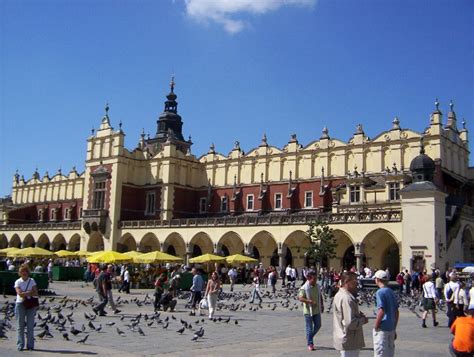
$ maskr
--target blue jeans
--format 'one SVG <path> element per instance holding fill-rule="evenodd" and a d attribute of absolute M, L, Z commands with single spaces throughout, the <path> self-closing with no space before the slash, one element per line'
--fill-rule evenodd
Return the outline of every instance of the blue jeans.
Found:
<path fill-rule="evenodd" d="M 313 338 L 319 330 L 321 327 L 321 314 L 317 314 L 312 316 L 305 314 L 306 332 L 307 345 L 313 345 Z"/>
<path fill-rule="evenodd" d="M 257 298 L 258 298 L 261 304 L 263 300 L 262 299 L 260 295 L 258 290 L 257 289 L 253 289 L 251 293 L 251 299 L 250 303 L 253 303 L 256 297 Z"/>
<path fill-rule="evenodd" d="M 34 349 L 34 323 L 36 308 L 29 309 L 25 309 L 22 303 L 16 303 L 15 309 L 15 313 L 17 320 L 17 347 L 19 350 L 25 347 L 24 333 L 25 327 L 26 324 L 27 334 L 27 349 Z"/>

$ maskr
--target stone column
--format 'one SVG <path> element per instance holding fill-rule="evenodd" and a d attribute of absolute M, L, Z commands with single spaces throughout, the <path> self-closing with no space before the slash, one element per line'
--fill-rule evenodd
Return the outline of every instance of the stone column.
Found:
<path fill-rule="evenodd" d="M 192 244 L 188 243 L 186 245 L 186 265 L 190 266 L 189 265 L 189 261 L 191 258 L 192 253 L 193 249 Z"/>
<path fill-rule="evenodd" d="M 356 259 L 356 268 L 358 272 L 360 272 L 362 268 L 362 261 L 363 257 L 362 246 L 360 243 L 356 243 L 354 247 L 354 252 Z"/>

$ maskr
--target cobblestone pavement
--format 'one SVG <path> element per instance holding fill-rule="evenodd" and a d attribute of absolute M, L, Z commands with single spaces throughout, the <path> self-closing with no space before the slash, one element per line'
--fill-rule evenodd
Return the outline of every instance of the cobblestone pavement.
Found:
<path fill-rule="evenodd" d="M 102 326 L 100 332 L 92 330 L 83 312 L 93 315 L 90 303 L 76 305 L 73 300 L 86 301 L 92 297 L 97 301 L 92 286 L 77 282 L 54 282 L 49 287 L 58 295 L 53 299 L 49 297 L 43 297 L 39 300 L 44 303 L 39 313 L 43 318 L 47 315 L 46 309 L 50 306 L 51 316 L 57 316 L 54 308 L 61 305 L 64 295 L 69 299 L 60 313 L 64 316 L 72 312 L 73 325 L 77 330 L 86 330 L 75 336 L 70 332 L 71 322 L 64 324 L 70 340 L 65 340 L 54 324 L 49 324 L 53 338 L 36 338 L 35 351 L 27 351 L 17 352 L 16 347 L 16 332 L 13 328 L 7 332 L 8 339 L 0 339 L 0 356 L 53 356 L 61 354 L 72 356 L 156 356 L 302 356 L 310 354 L 314 356 L 338 356 L 339 354 L 332 346 L 332 313 L 323 313 L 322 327 L 315 339 L 316 350 L 312 352 L 306 350 L 304 331 L 304 322 L 300 305 L 291 299 L 288 307 L 282 306 L 282 297 L 273 298 L 265 297 L 261 308 L 243 301 L 235 302 L 246 307 L 233 312 L 225 308 L 216 313 L 216 318 L 222 318 L 216 322 L 208 320 L 207 316 L 195 317 L 189 316 L 189 312 L 185 307 L 185 300 L 179 300 L 175 313 L 165 312 L 160 313 L 161 324 L 151 318 L 154 313 L 152 304 L 142 304 L 146 295 L 153 297 L 153 290 L 132 290 L 131 294 L 119 293 L 114 289 L 114 297 L 123 300 L 120 304 L 121 313 L 115 314 L 108 308 L 108 316 L 95 318 L 92 322 L 95 328 Z M 444 312 L 439 314 L 440 326 L 433 328 L 430 320 L 427 328 L 422 330 L 420 320 L 413 312 L 402 308 L 396 344 L 396 356 L 449 356 L 447 345 L 451 339 Z M 372 356 L 372 328 L 374 321 L 373 308 L 361 307 L 370 319 L 364 330 L 366 348 L 361 352 L 361 356 Z M 14 296 L 0 297 L 0 309 L 14 300 Z M 202 326 L 205 330 L 203 337 L 192 342 L 193 334 Z M 125 325 L 131 325 L 138 314 L 142 314 L 139 324 L 132 330 Z M 237 288 L 239 297 L 250 291 L 250 286 Z M 178 331 L 183 325 L 180 320 L 191 324 L 192 328 L 184 329 L 181 335 Z M 42 332 L 41 322 L 37 317 L 36 336 Z M 90 335 L 84 344 L 76 343 L 87 334 Z M 117 328 L 123 331 L 123 335 L 118 335 Z M 13 319 L 12 324 L 14 329 L 17 322 Z M 144 335 L 137 331 L 139 325 Z M 224 291 L 228 291 L 228 286 L 224 286 Z"/>

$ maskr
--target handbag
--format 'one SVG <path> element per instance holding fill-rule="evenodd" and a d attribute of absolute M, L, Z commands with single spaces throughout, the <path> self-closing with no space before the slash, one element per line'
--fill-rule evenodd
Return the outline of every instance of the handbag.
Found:
<path fill-rule="evenodd" d="M 25 297 L 24 300 L 22 304 L 23 304 L 24 308 L 28 310 L 34 308 L 39 307 L 39 299 L 36 297 Z M 31 277 L 29 280 L 26 288 L 25 291 L 27 291 L 30 283 L 31 281 Z"/>
<path fill-rule="evenodd" d="M 199 305 L 201 309 L 208 309 L 208 303 L 206 298 L 202 298 L 199 304 Z"/>

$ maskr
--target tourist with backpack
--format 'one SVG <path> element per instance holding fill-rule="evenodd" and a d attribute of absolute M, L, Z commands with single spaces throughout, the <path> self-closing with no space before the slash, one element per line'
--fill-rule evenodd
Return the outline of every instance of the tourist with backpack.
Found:
<path fill-rule="evenodd" d="M 447 306 L 448 326 L 451 327 L 457 316 L 456 305 L 460 302 L 458 301 L 459 295 L 459 291 L 460 287 L 458 281 L 458 277 L 456 272 L 451 272 L 449 275 L 450 281 L 445 285 L 444 290 L 444 294 L 446 301 Z"/>

